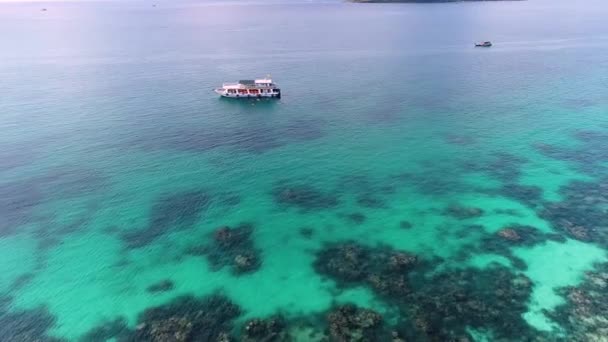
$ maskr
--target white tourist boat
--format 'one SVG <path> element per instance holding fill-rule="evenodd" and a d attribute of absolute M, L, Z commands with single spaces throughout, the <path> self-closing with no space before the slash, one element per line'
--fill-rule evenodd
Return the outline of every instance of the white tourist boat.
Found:
<path fill-rule="evenodd" d="M 223 97 L 236 98 L 280 98 L 281 94 L 280 89 L 273 82 L 271 78 L 267 77 L 267 78 L 251 80 L 241 80 L 235 83 L 224 83 L 221 88 L 216 88 L 214 91 Z"/>

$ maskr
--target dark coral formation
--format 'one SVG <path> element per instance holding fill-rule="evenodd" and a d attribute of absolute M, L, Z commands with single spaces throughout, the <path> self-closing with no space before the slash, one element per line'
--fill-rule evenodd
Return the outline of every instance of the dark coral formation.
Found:
<path fill-rule="evenodd" d="M 167 292 L 173 290 L 174 286 L 174 283 L 170 280 L 168 279 L 164 279 L 147 287 L 146 291 L 150 293 L 154 293 Z"/>
<path fill-rule="evenodd" d="M 351 174 L 341 178 L 337 183 L 336 188 L 342 191 L 346 191 L 357 194 L 364 197 L 372 197 L 382 195 L 389 195 L 395 193 L 398 178 L 392 177 L 388 181 L 381 181 L 375 180 L 364 174 Z"/>
<path fill-rule="evenodd" d="M 462 166 L 465 170 L 473 172 L 482 172 L 504 183 L 511 184 L 515 184 L 521 176 L 521 170 L 524 164 L 527 163 L 527 159 L 510 153 L 502 152 L 495 152 L 486 158 L 478 161 L 474 161 L 468 160 L 462 163 Z"/>
<path fill-rule="evenodd" d="M 302 227 L 304 228 L 300 228 L 299 232 L 301 236 L 307 239 L 309 239 L 313 237 L 314 231 L 312 228 L 308 227 Z"/>
<path fill-rule="evenodd" d="M 499 194 L 505 197 L 510 198 L 523 203 L 531 207 L 536 207 L 540 205 L 542 201 L 542 188 L 535 186 L 530 186 L 515 184 L 506 184 L 500 189 Z"/>
<path fill-rule="evenodd" d="M 407 271 L 412 269 L 418 262 L 417 257 L 406 252 L 396 251 L 389 248 L 371 248 L 358 245 L 352 242 L 331 245 L 320 251 L 314 265 L 316 271 L 321 274 L 329 276 L 338 282 L 340 286 L 345 286 L 363 283 L 369 285 L 377 291 L 384 294 L 405 294 L 409 291 L 406 278 Z"/>
<path fill-rule="evenodd" d="M 467 185 L 463 183 L 456 177 L 445 177 L 445 175 L 453 173 L 453 170 L 446 170 L 429 167 L 429 169 L 419 173 L 404 173 L 391 177 L 396 181 L 402 184 L 412 186 L 421 194 L 432 196 L 440 196 L 460 193 L 470 188 Z"/>
<path fill-rule="evenodd" d="M 162 342 L 219 341 L 226 338 L 232 329 L 232 321 L 241 314 L 240 308 L 226 297 L 219 295 L 214 295 L 202 299 L 198 299 L 190 296 L 181 297 L 166 305 L 146 310 L 139 318 L 137 326 L 127 341 Z"/>
<path fill-rule="evenodd" d="M 48 336 L 47 332 L 55 323 L 55 318 L 44 308 L 40 307 L 35 309 L 15 312 L 4 312 L 0 311 L 0 341 L 35 342 L 60 342 L 62 340 Z"/>
<path fill-rule="evenodd" d="M 504 215 L 516 217 L 522 217 L 522 215 L 518 210 L 514 209 L 495 209 L 493 212 L 498 215 Z"/>
<path fill-rule="evenodd" d="M 493 159 L 488 163 L 483 165 L 482 170 L 502 181 L 508 183 L 513 183 L 518 180 L 521 175 L 521 169 L 526 162 L 527 164 L 527 159 L 516 155 L 504 152 L 499 152 L 492 155 Z"/>
<path fill-rule="evenodd" d="M 222 193 L 217 196 L 217 202 L 228 207 L 232 207 L 236 206 L 241 203 L 241 197 L 236 193 Z"/>
<path fill-rule="evenodd" d="M 510 253 L 510 248 L 513 246 L 531 246 L 551 241 L 564 242 L 565 238 L 559 234 L 551 233 L 545 233 L 531 226 L 512 224 L 501 229 L 494 234 L 490 236 L 485 237 L 481 242 L 484 250 L 496 253 Z"/>
<path fill-rule="evenodd" d="M 512 242 L 518 242 L 522 241 L 522 237 L 515 229 L 511 228 L 504 228 L 497 232 L 497 235 L 506 240 Z"/>
<path fill-rule="evenodd" d="M 272 317 L 265 319 L 253 319 L 246 322 L 243 328 L 241 339 L 244 342 L 286 342 L 291 340 L 286 330 L 286 323 L 282 317 L 278 316 L 276 317 Z"/>
<path fill-rule="evenodd" d="M 414 292 L 404 300 L 413 304 L 405 306 L 404 310 L 410 318 L 411 325 L 407 330 L 407 336 L 415 340 L 446 341 L 455 341 L 465 338 L 472 339 L 464 328 L 487 329 L 492 331 L 496 340 L 532 340 L 538 333 L 529 327 L 521 315 L 527 311 L 527 304 L 532 288 L 531 280 L 522 275 L 516 275 L 506 268 L 498 267 L 486 270 L 478 270 L 468 269 L 443 272 L 418 282 L 413 281 Z"/>
<path fill-rule="evenodd" d="M 196 223 L 202 213 L 209 205 L 211 198 L 208 194 L 200 190 L 194 190 L 166 195 L 162 195 L 152 207 L 149 222 L 146 228 L 125 232 L 122 237 L 124 241 L 129 248 L 140 248 L 152 243 L 157 239 L 170 232 L 173 228 L 178 229 L 189 228 Z"/>
<path fill-rule="evenodd" d="M 413 224 L 412 223 L 408 221 L 403 220 L 399 222 L 399 227 L 402 229 L 409 229 L 413 228 Z"/>
<path fill-rule="evenodd" d="M 83 342 L 100 342 L 104 341 L 131 342 L 196 342 L 200 341 L 219 342 L 233 341 L 232 334 L 234 321 L 241 313 L 241 309 L 226 297 L 217 293 L 203 298 L 198 298 L 191 296 L 185 296 L 179 297 L 164 305 L 148 309 L 139 315 L 135 328 L 128 327 L 125 319 L 121 318 L 111 321 L 104 322 L 78 339 Z"/>
<path fill-rule="evenodd" d="M 452 204 L 445 209 L 444 214 L 451 216 L 460 220 L 475 218 L 483 215 L 484 211 L 482 209 L 474 207 L 467 207 L 455 204 Z"/>
<path fill-rule="evenodd" d="M 574 147 L 564 147 L 542 143 L 536 144 L 535 146 L 537 150 L 548 157 L 564 161 L 574 166 L 579 170 L 593 176 L 597 176 L 601 177 L 605 175 L 608 170 L 606 163 L 608 160 L 608 133 L 605 131 L 599 131 L 579 130 L 572 135 L 581 143 Z"/>
<path fill-rule="evenodd" d="M 228 265 L 235 274 L 240 274 L 253 272 L 259 269 L 262 263 L 261 253 L 255 246 L 252 237 L 253 229 L 253 225 L 248 223 L 243 223 L 238 226 L 233 228 L 226 226 L 216 229 L 213 234 L 211 245 L 201 245 L 190 248 L 189 253 L 196 255 L 205 255 L 214 269 L 218 270 Z"/>
<path fill-rule="evenodd" d="M 527 309 L 527 304 L 532 288 L 531 280 L 522 275 L 518 275 L 506 268 L 498 266 L 486 270 L 470 269 L 444 270 L 437 272 L 429 261 L 422 261 L 409 253 L 396 251 L 386 248 L 373 248 L 361 246 L 354 243 L 331 244 L 318 253 L 314 266 L 317 272 L 333 279 L 341 286 L 368 286 L 382 298 L 399 308 L 403 320 L 393 329 L 399 332 L 394 340 L 421 341 L 448 341 L 473 340 L 465 328 L 488 330 L 498 339 L 513 340 L 530 340 L 541 334 L 529 327 L 521 316 Z"/>
<path fill-rule="evenodd" d="M 447 143 L 459 146 L 468 146 L 476 144 L 476 140 L 473 136 L 467 135 L 449 134 L 445 136 L 445 139 Z"/>
<path fill-rule="evenodd" d="M 486 234 L 486 229 L 483 225 L 475 224 L 465 225 L 461 226 L 449 231 L 450 234 L 457 238 L 463 238 L 472 236 L 477 238 L 482 235 Z"/>
<path fill-rule="evenodd" d="M 35 150 L 35 147 L 39 146 L 38 143 L 30 142 L 26 144 L 10 144 L 4 143 L 3 148 L 0 152 L 0 159 L 3 163 L 0 163 L 0 172 L 1 172 L 28 165 L 32 164 L 36 158 L 39 154 L 39 152 Z"/>
<path fill-rule="evenodd" d="M 134 143 L 145 148 L 164 149 L 168 147 L 179 150 L 197 152 L 226 147 L 253 153 L 262 153 L 291 143 L 308 141 L 318 139 L 324 136 L 323 122 L 310 120 L 297 120 L 282 125 L 274 123 L 270 126 L 262 123 L 245 125 L 241 128 L 209 127 L 200 128 L 190 127 L 177 130 L 169 130 L 164 126 L 162 132 L 157 132 L 152 136 L 140 137 Z"/>
<path fill-rule="evenodd" d="M 33 208 L 42 202 L 44 197 L 40 189 L 33 183 L 23 182 L 21 183 L 12 183 L 0 185 L 0 217 L 3 217 L 0 221 L 0 237 L 7 236 L 15 233 L 20 225 L 28 222 L 31 218 Z"/>
<path fill-rule="evenodd" d="M 354 223 L 357 224 L 361 224 L 366 221 L 366 216 L 363 214 L 358 212 L 354 212 L 356 213 L 353 213 L 346 215 L 346 217 L 349 221 Z"/>
<path fill-rule="evenodd" d="M 41 190 L 45 193 L 51 194 L 55 198 L 59 197 L 64 198 L 72 198 L 84 195 L 90 195 L 104 189 L 108 185 L 110 181 L 108 177 L 96 170 L 75 168 L 71 167 L 63 167 L 54 170 L 35 180 Z"/>
<path fill-rule="evenodd" d="M 606 208 L 608 205 L 608 177 L 595 182 L 587 182 L 575 181 L 559 190 L 565 199 L 560 202 L 545 204 L 543 209 L 538 212 L 540 216 L 552 223 L 553 227 L 571 238 L 587 242 L 594 242 L 608 248 L 608 215 L 606 215 Z"/>
<path fill-rule="evenodd" d="M 34 273 L 24 273 L 13 280 L 9 288 L 9 292 L 17 291 L 19 290 L 28 284 L 34 279 L 35 275 Z"/>
<path fill-rule="evenodd" d="M 374 209 L 385 208 L 387 207 L 387 203 L 382 199 L 370 194 L 366 194 L 359 196 L 357 199 L 357 204 L 362 207 Z"/>
<path fill-rule="evenodd" d="M 272 193 L 275 201 L 280 204 L 286 206 L 296 207 L 303 210 L 308 211 L 327 209 L 336 207 L 339 203 L 338 197 L 332 194 L 324 192 L 310 185 L 296 184 L 289 184 L 282 182 L 276 185 Z"/>
<path fill-rule="evenodd" d="M 3 313 L 9 309 L 12 303 L 13 299 L 13 298 L 7 295 L 7 294 L 4 294 L 0 295 L 0 313 Z"/>
<path fill-rule="evenodd" d="M 354 305 L 347 304 L 339 307 L 329 313 L 327 317 L 327 321 L 330 339 L 337 342 L 371 342 L 381 340 L 383 321 L 382 316 L 378 313 L 372 310 L 363 308 L 359 308 Z"/>
<path fill-rule="evenodd" d="M 369 262 L 371 262 L 369 249 L 365 248 L 354 243 L 346 243 L 329 246 L 320 251 L 314 265 L 317 273 L 330 276 L 340 282 L 348 283 L 355 282 L 360 282 L 364 280 L 368 272 Z"/>
<path fill-rule="evenodd" d="M 566 298 L 566 303 L 559 306 L 553 311 L 547 314 L 554 320 L 566 331 L 568 337 L 568 341 L 580 342 L 593 341 L 604 341 L 608 335 L 608 263 L 604 263 L 596 266 L 595 270 L 587 273 L 583 282 L 578 287 L 567 287 L 560 290 L 561 294 Z"/>
<path fill-rule="evenodd" d="M 488 253 L 501 255 L 509 259 L 513 267 L 520 270 L 527 270 L 527 265 L 524 260 L 516 256 L 511 249 L 514 247 L 529 247 L 551 241 L 563 243 L 566 239 L 563 235 L 555 233 L 546 233 L 534 227 L 525 225 L 512 224 L 502 228 L 493 234 L 489 235 L 486 234 L 481 238 L 478 246 L 470 246 L 467 257 L 474 252 Z"/>
<path fill-rule="evenodd" d="M 98 172 L 85 169 L 60 168 L 49 170 L 44 175 L 22 180 L 5 183 L 0 183 L 0 229 L 0 237 L 10 235 L 18 232 L 20 226 L 41 219 L 35 215 L 36 208 L 41 204 L 50 200 L 68 199 L 84 195 L 94 194 L 108 184 L 107 178 Z M 44 231 L 51 234 L 61 233 L 66 234 L 79 228 L 79 224 L 64 232 L 57 232 L 46 226 Z"/>
<path fill-rule="evenodd" d="M 85 342 L 105 342 L 115 340 L 119 342 L 130 341 L 132 332 L 129 328 L 125 319 L 123 318 L 118 318 L 111 321 L 104 322 L 98 326 L 92 329 L 81 337 L 78 341 Z"/>

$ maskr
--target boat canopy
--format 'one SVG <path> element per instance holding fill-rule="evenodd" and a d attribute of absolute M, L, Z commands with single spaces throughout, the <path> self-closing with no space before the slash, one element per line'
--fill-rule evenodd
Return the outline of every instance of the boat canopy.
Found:
<path fill-rule="evenodd" d="M 270 84 L 272 83 L 272 79 L 268 78 L 263 78 L 265 79 L 256 79 L 255 82 L 257 84 Z"/>

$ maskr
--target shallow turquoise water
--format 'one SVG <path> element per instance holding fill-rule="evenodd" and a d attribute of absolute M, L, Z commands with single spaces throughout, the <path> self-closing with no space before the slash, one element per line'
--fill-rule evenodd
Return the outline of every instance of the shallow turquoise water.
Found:
<path fill-rule="evenodd" d="M 239 320 L 276 314 L 297 317 L 323 313 L 337 303 L 351 302 L 389 314 L 393 304 L 366 286 L 342 287 L 313 268 L 318 253 L 328 243 L 346 241 L 407 251 L 423 259 L 443 258 L 435 272 L 467 268 L 486 270 L 502 265 L 531 279 L 532 291 L 522 316 L 533 329 L 558 335 L 561 327 L 544 313 L 565 302 L 558 288 L 577 285 L 596 262 L 606 262 L 606 241 L 580 241 L 562 232 L 541 213 L 546 203 L 564 201 L 564 187 L 576 181 L 593 182 L 603 178 L 606 159 L 589 163 L 583 156 L 590 144 L 576 135 L 582 132 L 608 133 L 608 92 L 608 26 L 604 24 L 608 9 L 602 2 L 579 3 L 532 1 L 433 5 L 359 5 L 343 3 L 158 3 L 157 8 L 141 2 L 1 4 L 0 37 L 5 42 L 0 54 L 0 133 L 0 196 L 5 224 L 0 224 L 0 292 L 11 298 L 8 313 L 45 306 L 56 319 L 48 334 L 74 341 L 104 322 L 124 316 L 132 328 L 143 311 L 185 294 L 204 296 L 220 290 L 244 310 Z M 237 275 L 228 267 L 215 269 L 208 258 L 186 252 L 194 245 L 212 243 L 212 232 L 220 226 L 236 226 L 243 221 L 253 223 L 252 241 L 260 253 L 261 267 L 254 272 Z M 218 100 L 210 90 L 222 82 L 262 75 L 271 73 L 285 93 L 281 101 L 241 102 Z M 481 247 L 502 228 L 525 224 L 543 233 L 562 233 L 565 240 L 507 247 L 525 265 L 517 267 L 504 251 L 494 253 Z M 333 205 L 317 198 L 311 208 L 279 202 L 276 195 L 282 184 L 309 186 L 336 200 Z M 535 186 L 543 193 L 535 205 L 505 194 L 503 186 Z M 191 204 L 184 192 L 204 192 L 207 204 L 195 215 L 179 215 Z M 558 158 L 541 152 L 539 144 L 582 150 L 580 157 Z M 463 218 L 446 215 L 446 207 L 480 208 L 484 214 Z M 147 286 L 169 278 L 175 287 L 164 293 L 149 293 Z M 491 38 L 496 46 L 486 50 L 474 49 L 471 42 Z M 155 220 L 178 215 L 160 231 L 153 232 Z M 140 231 L 141 244 L 129 249 L 128 234 Z M 163 207 L 163 199 L 173 195 L 177 201 Z M 599 150 L 608 139 L 599 139 L 591 146 Z M 364 218 L 355 223 L 352 213 Z"/>

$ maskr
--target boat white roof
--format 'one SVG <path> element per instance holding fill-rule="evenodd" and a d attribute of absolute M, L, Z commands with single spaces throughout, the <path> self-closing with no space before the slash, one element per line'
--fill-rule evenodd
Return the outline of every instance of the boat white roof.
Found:
<path fill-rule="evenodd" d="M 272 84 L 272 79 L 268 78 L 261 78 L 263 79 L 247 80 L 240 80 L 239 82 L 229 83 L 224 83 L 222 87 L 225 89 L 239 89 L 257 87 L 266 87 L 270 84 Z"/>
<path fill-rule="evenodd" d="M 272 83 L 272 79 L 268 78 L 264 78 L 262 79 L 257 79 L 256 78 L 255 83 Z"/>

